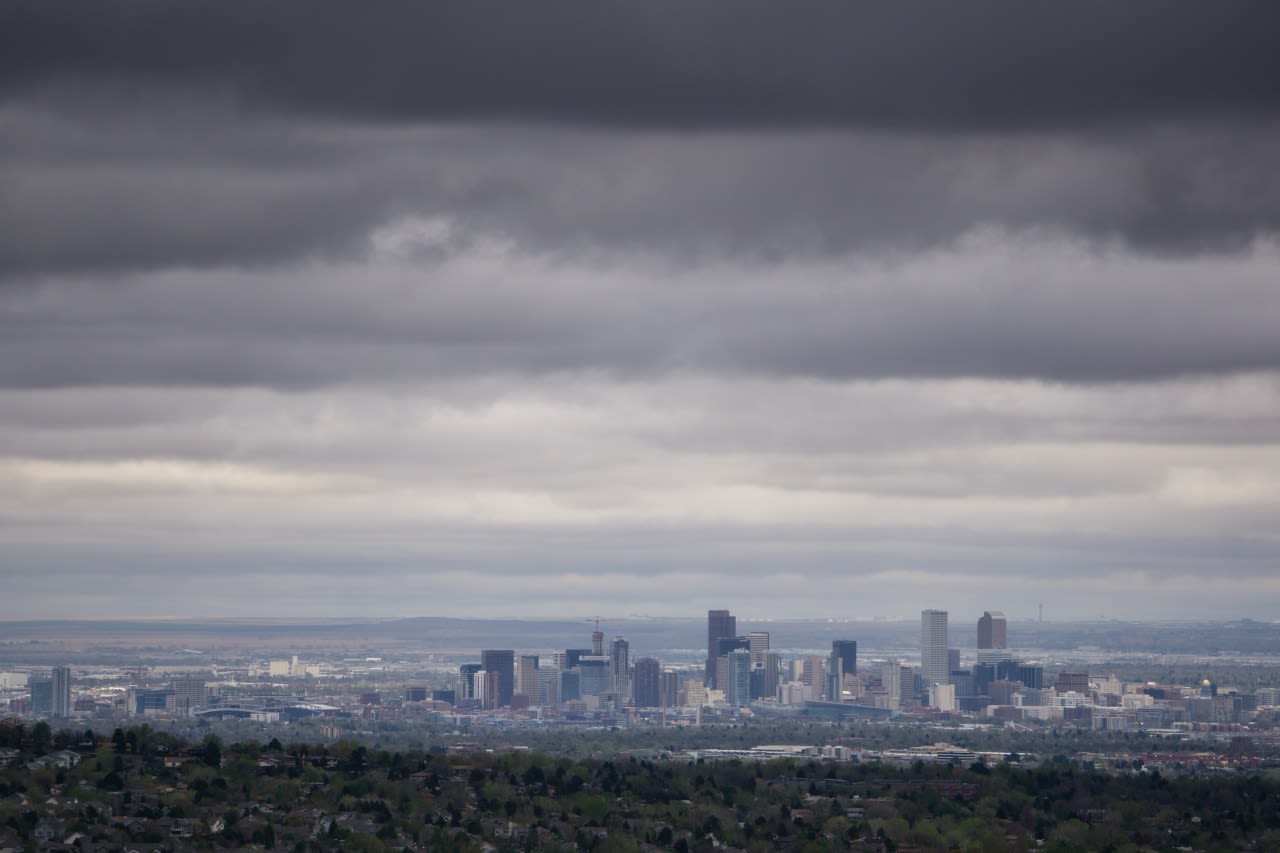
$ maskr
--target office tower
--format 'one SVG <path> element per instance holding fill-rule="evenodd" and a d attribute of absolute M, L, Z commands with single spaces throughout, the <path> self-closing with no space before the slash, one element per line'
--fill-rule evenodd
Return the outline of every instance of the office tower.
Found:
<path fill-rule="evenodd" d="M 579 674 L 579 687 L 581 695 L 604 695 L 611 691 L 610 657 L 603 656 L 583 656 L 579 660 L 575 671 Z"/>
<path fill-rule="evenodd" d="M 52 716 L 63 718 L 71 716 L 72 709 L 71 692 L 71 671 L 69 667 L 63 666 L 53 667 L 51 680 L 52 684 L 51 709 Z"/>
<path fill-rule="evenodd" d="M 723 689 L 716 682 L 716 659 L 719 655 L 718 646 L 719 640 L 723 638 L 731 638 L 736 636 L 736 618 L 727 610 L 708 610 L 708 630 L 707 655 L 705 675 L 705 684 L 714 689 Z"/>
<path fill-rule="evenodd" d="M 645 657 L 637 660 L 634 667 L 634 699 L 636 707 L 661 707 L 661 666 L 655 658 Z"/>
<path fill-rule="evenodd" d="M 671 670 L 663 670 L 660 676 L 660 707 L 666 708 L 678 706 L 680 703 L 681 675 L 675 671 Z"/>
<path fill-rule="evenodd" d="M 828 674 L 829 684 L 827 692 L 829 698 L 833 701 L 840 701 L 843 693 L 845 677 L 857 675 L 857 642 L 850 640 L 834 640 L 832 644 L 832 649 L 828 664 Z"/>
<path fill-rule="evenodd" d="M 988 695 L 988 688 L 991 683 L 997 680 L 995 663 L 980 663 L 975 664 L 972 670 L 972 674 L 974 683 L 974 688 L 976 695 Z"/>
<path fill-rule="evenodd" d="M 498 673 L 498 679 L 496 700 L 490 707 L 505 707 L 510 705 L 511 697 L 514 693 L 514 650 L 481 650 L 481 664 L 484 670 Z"/>
<path fill-rule="evenodd" d="M 945 711 L 953 711 L 957 708 L 955 686 L 950 684 L 933 683 L 929 688 L 929 707 Z"/>
<path fill-rule="evenodd" d="M 539 700 L 542 705 L 549 707 L 558 707 L 561 701 L 560 696 L 561 677 L 562 671 L 555 668 L 539 668 L 538 673 L 538 689 Z"/>
<path fill-rule="evenodd" d="M 890 709 L 896 709 L 901 707 L 901 667 L 898 660 L 890 659 L 881 666 L 881 678 L 882 684 L 887 694 L 887 704 Z"/>
<path fill-rule="evenodd" d="M 728 704 L 738 706 L 745 706 L 749 704 L 750 698 L 751 655 L 749 649 L 739 649 L 731 650 L 727 656 L 727 683 L 725 688 L 725 699 Z"/>
<path fill-rule="evenodd" d="M 611 684 L 609 692 L 613 694 L 623 701 L 629 694 L 628 686 L 630 665 L 629 656 L 629 642 L 621 636 L 616 636 L 610 644 L 610 674 Z"/>
<path fill-rule="evenodd" d="M 1054 688 L 1058 693 L 1075 692 L 1085 694 L 1089 694 L 1089 675 L 1085 672 L 1068 672 L 1064 671 L 1059 673 L 1055 681 Z"/>
<path fill-rule="evenodd" d="M 603 647 L 604 635 L 598 628 L 598 619 L 597 622 L 597 629 L 592 634 L 592 655 L 601 657 L 604 653 Z"/>
<path fill-rule="evenodd" d="M 900 706 L 916 705 L 916 673 L 912 667 L 908 666 L 900 666 L 900 677 L 899 696 Z"/>
<path fill-rule="evenodd" d="M 520 655 L 517 662 L 515 692 L 524 695 L 529 698 L 531 704 L 541 704 L 538 675 L 539 669 L 539 659 L 537 655 Z"/>
<path fill-rule="evenodd" d="M 483 668 L 480 664 L 464 664 L 459 667 L 459 683 L 458 698 L 461 700 L 480 698 L 475 695 L 474 684 L 474 675 Z"/>
<path fill-rule="evenodd" d="M 960 650 L 957 648 L 949 648 L 947 651 L 948 671 L 955 671 L 961 667 L 961 659 Z"/>
<path fill-rule="evenodd" d="M 978 621 L 977 632 L 977 650 L 1007 649 L 1007 623 L 1003 612 L 986 611 Z"/>
<path fill-rule="evenodd" d="M 761 631 L 754 631 L 747 634 L 748 646 L 752 656 L 752 663 L 753 667 L 762 667 L 764 663 L 764 657 L 770 647 L 770 636 L 769 632 Z"/>
<path fill-rule="evenodd" d="M 47 675 L 29 674 L 28 679 L 28 688 L 32 714 L 36 716 L 48 716 L 53 713 L 54 695 L 52 678 Z"/>
<path fill-rule="evenodd" d="M 561 703 L 580 699 L 582 694 L 581 687 L 581 674 L 578 669 L 563 670 L 559 673 L 560 677 L 559 688 L 559 699 Z"/>
<path fill-rule="evenodd" d="M 1031 663 L 1025 664 L 1018 664 L 1015 671 L 1015 680 L 1020 681 L 1025 687 L 1033 689 L 1043 689 L 1044 683 L 1044 670 L 1042 665 Z"/>
<path fill-rule="evenodd" d="M 801 674 L 798 680 L 808 686 L 810 698 L 817 700 L 823 698 L 826 676 L 824 658 L 810 655 L 803 658 Z"/>
<path fill-rule="evenodd" d="M 491 710 L 505 707 L 502 702 L 504 674 L 499 670 L 484 671 L 485 684 L 484 691 L 485 695 L 483 706 Z M 505 705 L 510 706 L 510 697 Z"/>
<path fill-rule="evenodd" d="M 833 661 L 838 658 L 842 665 L 843 675 L 857 675 L 857 642 L 852 640 L 834 640 L 832 644 L 831 656 Z"/>
<path fill-rule="evenodd" d="M 205 680 L 198 678 L 182 678 L 172 680 L 172 687 L 174 694 L 175 712 L 182 716 L 190 716 L 192 712 L 206 704 L 207 689 Z"/>
<path fill-rule="evenodd" d="M 764 672 L 764 678 L 761 693 L 763 697 L 776 698 L 782 667 L 782 657 L 778 652 L 767 651 L 764 656 L 763 668 Z"/>
<path fill-rule="evenodd" d="M 934 684 L 949 684 L 950 664 L 948 642 L 948 615 L 946 611 L 936 610 L 923 610 L 921 617 L 921 672 L 925 689 Z"/>

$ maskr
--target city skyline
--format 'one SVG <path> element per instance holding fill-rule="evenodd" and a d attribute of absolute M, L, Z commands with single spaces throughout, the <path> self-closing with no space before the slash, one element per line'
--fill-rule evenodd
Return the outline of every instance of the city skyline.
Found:
<path fill-rule="evenodd" d="M 765 617 L 915 618 L 921 589 L 956 615 L 990 607 L 994 589 L 1009 619 L 1180 618 L 1272 620 L 1280 602 L 1280 441 L 1280 50 L 1280 9 L 1269 3 L 1213 8 L 1188 0 L 938 5 L 844 3 L 794 8 L 761 0 L 611 4 L 392 4 L 345 15 L 286 0 L 242 17 L 210 1 L 112 3 L 9 3 L 0 21 L 0 395 L 0 618 L 541 616 L 605 613 L 699 617 L 698 600 Z"/>

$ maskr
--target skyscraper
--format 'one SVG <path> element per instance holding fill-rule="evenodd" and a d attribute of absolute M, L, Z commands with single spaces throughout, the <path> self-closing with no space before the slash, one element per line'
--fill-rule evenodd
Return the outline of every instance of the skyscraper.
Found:
<path fill-rule="evenodd" d="M 977 630 L 977 649 L 982 650 L 1007 648 L 1007 623 L 1003 612 L 986 611 L 978 621 Z"/>
<path fill-rule="evenodd" d="M 882 683 L 887 695 L 887 704 L 890 709 L 896 709 L 901 707 L 901 668 L 898 659 L 890 659 L 882 665 L 881 672 Z"/>
<path fill-rule="evenodd" d="M 931 684 L 950 684 L 950 669 L 948 639 L 948 612 L 939 610 L 923 610 L 921 618 L 921 673 L 926 690 Z"/>
<path fill-rule="evenodd" d="M 542 700 L 538 673 L 539 669 L 539 659 L 537 655 L 521 655 L 518 660 L 515 689 L 517 693 L 527 696 L 532 704 L 541 704 Z"/>
<path fill-rule="evenodd" d="M 779 653 L 771 651 L 767 651 L 764 656 L 763 670 L 764 674 L 761 692 L 762 698 L 777 698 L 778 687 L 782 665 L 782 659 Z"/>
<path fill-rule="evenodd" d="M 31 712 L 38 717 L 45 717 L 53 713 L 53 679 L 46 675 L 39 675 L 34 672 L 27 676 L 27 691 L 31 698 Z"/>
<path fill-rule="evenodd" d="M 708 610 L 708 634 L 706 667 L 704 683 L 711 688 L 722 689 L 720 685 L 716 685 L 716 660 L 719 654 L 719 640 L 723 638 L 732 638 L 736 636 L 736 618 L 727 610 Z"/>
<path fill-rule="evenodd" d="M 761 667 L 764 663 L 764 657 L 770 647 L 770 636 L 769 632 L 761 631 L 753 631 L 748 634 L 748 646 L 751 653 L 753 667 Z"/>
<path fill-rule="evenodd" d="M 510 705 L 511 698 L 514 693 L 515 669 L 514 661 L 515 655 L 514 650 L 481 650 L 481 666 L 486 671 L 497 673 L 497 696 L 492 698 L 487 697 L 487 707 L 505 707 Z"/>
<path fill-rule="evenodd" d="M 483 669 L 482 664 L 469 663 L 459 666 L 459 678 L 457 696 L 458 700 L 478 699 L 475 693 L 475 674 Z"/>
<path fill-rule="evenodd" d="M 727 683 L 725 687 L 725 700 L 728 704 L 738 706 L 747 706 L 750 702 L 750 690 L 751 656 L 749 649 L 734 649 L 727 654 Z"/>
<path fill-rule="evenodd" d="M 628 689 L 630 664 L 629 657 L 629 643 L 623 636 L 616 636 L 610 644 L 610 675 L 611 683 L 610 692 L 616 695 L 621 700 L 625 700 L 629 693 Z"/>
<path fill-rule="evenodd" d="M 189 716 L 197 709 L 204 706 L 207 700 L 207 688 L 205 679 L 188 677 L 175 679 L 172 682 L 175 710 L 178 715 Z"/>
<path fill-rule="evenodd" d="M 65 718 L 71 716 L 72 709 L 71 690 L 71 671 L 69 667 L 63 666 L 53 667 L 52 674 L 52 681 L 51 712 L 54 717 Z"/>
<path fill-rule="evenodd" d="M 838 658 L 842 665 L 844 675 L 857 675 L 857 642 L 852 640 L 834 640 L 832 644 L 831 656 L 833 661 Z"/>
<path fill-rule="evenodd" d="M 832 644 L 832 649 L 828 662 L 827 671 L 829 683 L 827 687 L 826 694 L 831 701 L 841 701 L 844 687 L 844 679 L 846 675 L 856 675 L 857 670 L 856 655 L 857 646 L 856 641 L 848 640 L 834 640 Z"/>
<path fill-rule="evenodd" d="M 661 707 L 660 685 L 661 675 L 661 665 L 655 658 L 646 657 L 637 660 L 634 667 L 634 699 L 636 707 Z"/>

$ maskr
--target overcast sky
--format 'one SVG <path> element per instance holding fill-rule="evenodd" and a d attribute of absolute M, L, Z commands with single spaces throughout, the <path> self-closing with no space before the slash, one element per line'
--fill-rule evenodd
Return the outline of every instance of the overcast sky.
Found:
<path fill-rule="evenodd" d="M 231 615 L 691 615 L 720 606 L 748 616 L 907 617 L 937 606 L 964 621 L 986 609 L 1050 618 L 1275 618 L 1280 598 L 1280 3 L 1144 2 L 871 4 L 705 0 L 701 2 L 380 4 L 155 2 L 35 2 L 0 9 L 0 618 Z"/>

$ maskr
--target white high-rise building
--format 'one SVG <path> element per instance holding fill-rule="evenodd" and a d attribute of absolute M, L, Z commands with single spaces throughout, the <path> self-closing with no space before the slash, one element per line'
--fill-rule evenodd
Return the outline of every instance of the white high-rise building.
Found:
<path fill-rule="evenodd" d="M 935 683 L 929 687 L 929 701 L 930 707 L 946 711 L 956 711 L 955 685 Z"/>
<path fill-rule="evenodd" d="M 921 673 L 925 689 L 934 684 L 950 684 L 950 670 L 948 636 L 948 612 L 940 610 L 923 610 L 921 618 Z"/>
<path fill-rule="evenodd" d="M 891 659 L 882 664 L 881 675 L 882 684 L 887 694 L 887 704 L 889 708 L 896 709 L 901 707 L 901 667 L 898 660 Z"/>

